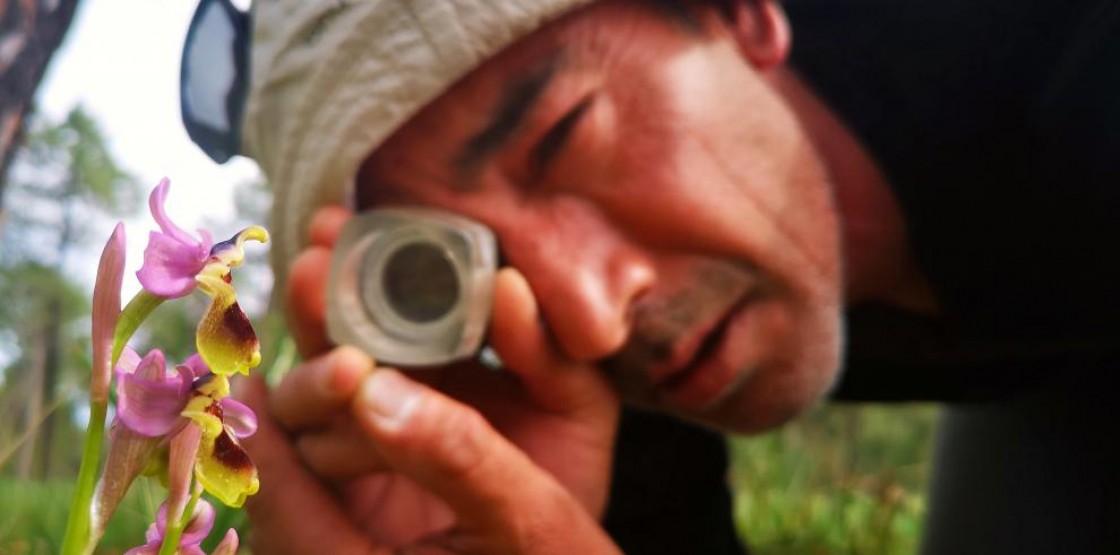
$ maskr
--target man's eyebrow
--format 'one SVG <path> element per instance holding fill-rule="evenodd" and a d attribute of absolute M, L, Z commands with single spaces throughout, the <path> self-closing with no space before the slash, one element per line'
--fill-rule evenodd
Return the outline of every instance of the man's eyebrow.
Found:
<path fill-rule="evenodd" d="M 509 141 L 533 107 L 539 100 L 560 66 L 561 51 L 558 51 L 534 66 L 516 80 L 503 97 L 490 121 L 481 131 L 470 137 L 455 158 L 455 166 L 461 175 L 471 175 L 481 164 Z"/>

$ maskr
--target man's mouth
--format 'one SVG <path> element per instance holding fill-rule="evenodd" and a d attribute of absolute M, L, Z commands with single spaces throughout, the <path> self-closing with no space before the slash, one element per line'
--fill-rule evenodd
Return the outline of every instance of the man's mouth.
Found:
<path fill-rule="evenodd" d="M 720 360 L 720 355 L 730 338 L 729 333 L 732 323 L 744 318 L 756 296 L 748 292 L 707 329 L 696 334 L 693 339 L 686 339 L 673 347 L 667 371 L 654 371 L 651 377 L 655 392 L 681 408 L 702 409 L 711 406 L 724 398 L 741 380 L 734 368 L 728 366 L 729 361 Z"/>

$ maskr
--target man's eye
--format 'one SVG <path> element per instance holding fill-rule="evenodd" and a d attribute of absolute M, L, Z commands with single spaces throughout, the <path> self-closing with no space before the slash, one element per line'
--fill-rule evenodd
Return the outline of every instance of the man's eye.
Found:
<path fill-rule="evenodd" d="M 574 128 L 594 101 L 594 95 L 589 95 L 579 102 L 552 127 L 541 139 L 533 149 L 530 155 L 530 171 L 535 180 L 540 178 L 568 142 Z"/>

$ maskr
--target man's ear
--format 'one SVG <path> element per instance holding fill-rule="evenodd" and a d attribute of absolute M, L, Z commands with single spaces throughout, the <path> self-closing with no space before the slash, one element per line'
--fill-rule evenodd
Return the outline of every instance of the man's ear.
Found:
<path fill-rule="evenodd" d="M 780 6 L 778 0 L 728 0 L 725 13 L 729 27 L 742 52 L 753 65 L 760 70 L 769 69 L 782 63 L 787 59 L 791 43 L 791 32 L 789 23 L 784 11 Z"/>

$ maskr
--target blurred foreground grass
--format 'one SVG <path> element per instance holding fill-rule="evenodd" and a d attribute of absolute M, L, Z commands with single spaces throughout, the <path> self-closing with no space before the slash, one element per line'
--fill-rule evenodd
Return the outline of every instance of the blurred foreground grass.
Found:
<path fill-rule="evenodd" d="M 73 486 L 71 481 L 33 482 L 19 482 L 0 477 L 0 555 L 53 555 L 59 553 Z M 167 491 L 151 478 L 140 478 L 130 490 L 110 523 L 96 553 L 100 555 L 119 555 L 131 548 L 143 544 L 146 530 Z M 213 534 L 202 544 L 206 552 L 210 552 L 229 527 L 245 528 L 245 512 L 231 510 L 212 500 L 217 512 Z"/>
<path fill-rule="evenodd" d="M 735 518 L 739 530 L 755 555 L 856 555 L 909 555 L 917 552 L 925 510 L 925 494 L 937 408 L 932 405 L 833 405 L 819 408 L 795 422 L 767 435 L 733 440 L 732 476 L 735 484 Z"/>
<path fill-rule="evenodd" d="M 733 439 L 733 477 L 736 487 L 736 522 L 755 555 L 810 555 L 825 554 L 908 555 L 916 552 L 920 537 L 931 440 L 937 412 L 935 406 L 854 406 L 835 405 L 820 408 L 775 432 L 763 436 Z M 0 555 L 44 555 L 57 553 L 72 485 L 69 481 L 21 482 L 0 478 Z M 142 542 L 148 521 L 162 499 L 163 488 L 143 478 L 129 494 L 101 544 L 98 554 L 118 554 Z M 245 531 L 244 512 L 220 510 L 207 551 L 221 538 L 221 531 L 233 526 Z"/>

